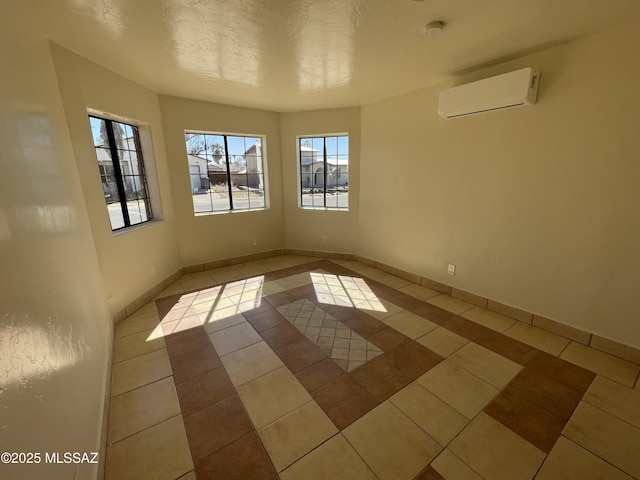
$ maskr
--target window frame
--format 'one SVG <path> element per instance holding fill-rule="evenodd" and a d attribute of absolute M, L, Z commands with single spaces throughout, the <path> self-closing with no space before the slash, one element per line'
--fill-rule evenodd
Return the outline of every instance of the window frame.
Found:
<path fill-rule="evenodd" d="M 186 135 L 199 135 L 223 137 L 223 142 L 224 154 L 220 156 L 224 159 L 226 169 L 225 173 L 227 184 L 227 197 L 229 201 L 229 208 L 215 210 L 197 211 L 195 205 L 192 200 L 193 212 L 195 216 L 202 216 L 252 212 L 265 210 L 269 209 L 267 159 L 266 134 L 220 132 L 196 130 L 184 130 L 185 140 L 185 149 L 187 145 Z M 228 137 L 236 137 L 246 139 L 259 139 L 260 143 L 260 157 L 259 155 L 260 167 L 256 174 L 261 177 L 263 187 L 262 192 L 263 200 L 262 205 L 254 207 L 244 208 L 234 207 L 233 198 L 234 198 L 232 173 L 230 157 L 237 155 L 229 153 Z M 192 174 L 189 168 L 189 153 L 187 148 L 186 153 L 189 182 L 190 186 Z M 246 149 L 243 153 L 246 162 Z M 207 179 L 211 179 L 210 178 L 207 171 Z M 236 193 L 236 201 L 239 197 Z M 205 155 L 204 159 L 208 160 Z M 203 178 L 200 173 L 200 178 Z"/>
<path fill-rule="evenodd" d="M 103 175 L 97 149 L 102 148 L 109 151 L 119 198 L 119 203 L 124 225 L 114 229 L 109 211 L 109 204 L 105 202 L 111 230 L 114 234 L 141 227 L 153 221 L 154 217 L 148 178 L 143 155 L 140 137 L 140 126 L 118 119 L 93 113 L 88 113 L 89 122 L 92 133 L 92 141 L 98 162 L 99 176 L 102 182 Z M 143 201 L 147 220 L 135 223 L 131 222 L 124 178 L 120 163 L 121 161 L 113 128 L 113 123 L 118 123 L 130 127 L 133 135 L 134 150 L 138 164 L 138 176 L 140 180 L 140 190 L 144 197 L 135 199 Z M 91 125 L 91 118 L 104 122 L 107 135 L 108 145 L 96 146 Z"/>
<path fill-rule="evenodd" d="M 343 132 L 341 133 L 313 134 L 307 135 L 298 135 L 296 138 L 297 163 L 298 203 L 299 208 L 306 210 L 328 210 L 344 212 L 348 212 L 350 207 L 348 198 L 346 207 L 334 206 L 327 206 L 327 177 L 329 172 L 327 160 L 328 156 L 326 144 L 327 144 L 327 138 L 336 137 L 334 138 L 346 137 L 349 144 L 347 151 L 347 167 L 350 167 L 349 157 L 350 145 L 349 132 Z M 323 202 L 322 206 L 310 205 L 304 205 L 302 196 L 303 194 L 303 189 L 309 187 L 303 187 L 302 150 L 302 139 L 315 139 L 317 138 L 323 138 Z M 347 187 L 349 184 L 349 172 L 347 169 Z M 317 175 L 311 169 L 308 175 Z"/>

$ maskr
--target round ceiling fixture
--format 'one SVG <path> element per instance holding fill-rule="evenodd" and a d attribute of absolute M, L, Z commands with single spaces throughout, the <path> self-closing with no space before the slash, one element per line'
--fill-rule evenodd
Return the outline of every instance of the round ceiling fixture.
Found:
<path fill-rule="evenodd" d="M 425 26 L 424 30 L 424 34 L 427 36 L 432 37 L 436 37 L 441 35 L 443 31 L 444 25 L 445 24 L 441 21 L 434 21 Z"/>

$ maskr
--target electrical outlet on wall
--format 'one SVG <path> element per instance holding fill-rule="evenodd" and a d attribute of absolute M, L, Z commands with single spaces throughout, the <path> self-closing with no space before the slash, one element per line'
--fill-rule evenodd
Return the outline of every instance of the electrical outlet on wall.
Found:
<path fill-rule="evenodd" d="M 328 236 L 324 235 L 322 237 L 322 243 L 325 245 L 329 244 L 328 243 Z"/>
<path fill-rule="evenodd" d="M 258 244 L 258 239 L 257 237 L 253 237 L 252 244 L 253 246 L 257 246 Z"/>
<path fill-rule="evenodd" d="M 449 275 L 455 275 L 456 265 L 452 264 L 448 264 L 448 268 L 447 271 Z"/>

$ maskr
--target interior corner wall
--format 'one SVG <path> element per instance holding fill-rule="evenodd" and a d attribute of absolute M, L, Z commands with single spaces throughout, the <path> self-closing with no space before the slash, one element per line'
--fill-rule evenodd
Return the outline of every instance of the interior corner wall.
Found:
<path fill-rule="evenodd" d="M 160 102 L 164 127 L 164 134 L 175 209 L 178 220 L 178 233 L 181 262 L 186 266 L 283 248 L 282 178 L 279 136 L 279 113 L 238 107 L 161 95 Z M 195 215 L 187 159 L 184 131 L 197 131 L 262 136 L 266 137 L 264 146 L 267 193 L 269 206 L 266 210 L 250 211 L 236 211 L 227 213 Z M 253 244 L 254 237 L 258 244 Z"/>
<path fill-rule="evenodd" d="M 167 162 L 158 95 L 145 88 L 58 45 L 52 43 L 51 48 L 76 160 L 105 286 L 105 294 L 113 315 L 183 266 L 179 255 L 176 217 L 171 190 L 169 167 Z M 122 118 L 141 125 L 140 134 L 148 182 L 152 197 L 154 221 L 122 232 L 113 233 L 107 211 L 88 117 L 89 109 Z"/>
<path fill-rule="evenodd" d="M 634 21 L 601 34 L 536 53 L 461 79 L 459 83 L 530 66 L 542 71 L 537 105 L 449 120 L 437 116 L 439 85 L 362 107 L 362 158 L 359 235 L 360 254 L 453 286 L 639 348 L 638 313 L 640 309 L 640 105 L 640 63 L 636 57 L 640 46 L 640 24 Z M 456 276 L 447 276 L 447 263 L 457 264 Z"/>
<path fill-rule="evenodd" d="M 357 248 L 360 176 L 360 108 L 358 107 L 281 114 L 281 143 L 283 164 L 285 248 L 344 253 L 357 253 Z M 298 175 L 298 165 L 296 139 L 300 136 L 332 135 L 331 134 L 349 133 L 349 211 L 327 210 L 312 210 L 300 208 L 300 181 Z M 322 236 L 328 237 L 328 244 L 322 244 Z"/>
<path fill-rule="evenodd" d="M 0 452 L 40 452 L 42 462 L 35 464 L 0 464 L 0 478 L 7 480 L 31 478 L 63 479 L 97 478 L 98 464 L 54 464 L 44 462 L 44 452 L 96 452 L 100 450 L 104 400 L 113 330 L 88 216 L 48 44 L 37 23 L 29 2 L 4 2 L 0 19 L 0 57 L 2 61 L 0 86 Z"/>

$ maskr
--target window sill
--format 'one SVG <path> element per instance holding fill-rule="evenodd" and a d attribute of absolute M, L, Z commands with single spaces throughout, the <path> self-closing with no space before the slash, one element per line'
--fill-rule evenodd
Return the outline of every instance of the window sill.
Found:
<path fill-rule="evenodd" d="M 318 207 L 302 206 L 297 207 L 301 210 L 318 211 L 326 211 L 345 212 L 349 212 L 349 208 L 345 208 L 323 207 Z"/>
<path fill-rule="evenodd" d="M 153 219 L 153 220 L 132 226 L 116 230 L 117 231 L 112 231 L 112 236 L 117 237 L 143 229 L 162 222 L 162 219 Z"/>
<path fill-rule="evenodd" d="M 241 214 L 255 212 L 260 212 L 265 211 L 270 209 L 266 207 L 264 208 L 259 208 L 243 210 L 223 210 L 219 211 L 201 212 L 194 212 L 194 217 L 202 217 L 222 215 L 231 214 Z"/>

